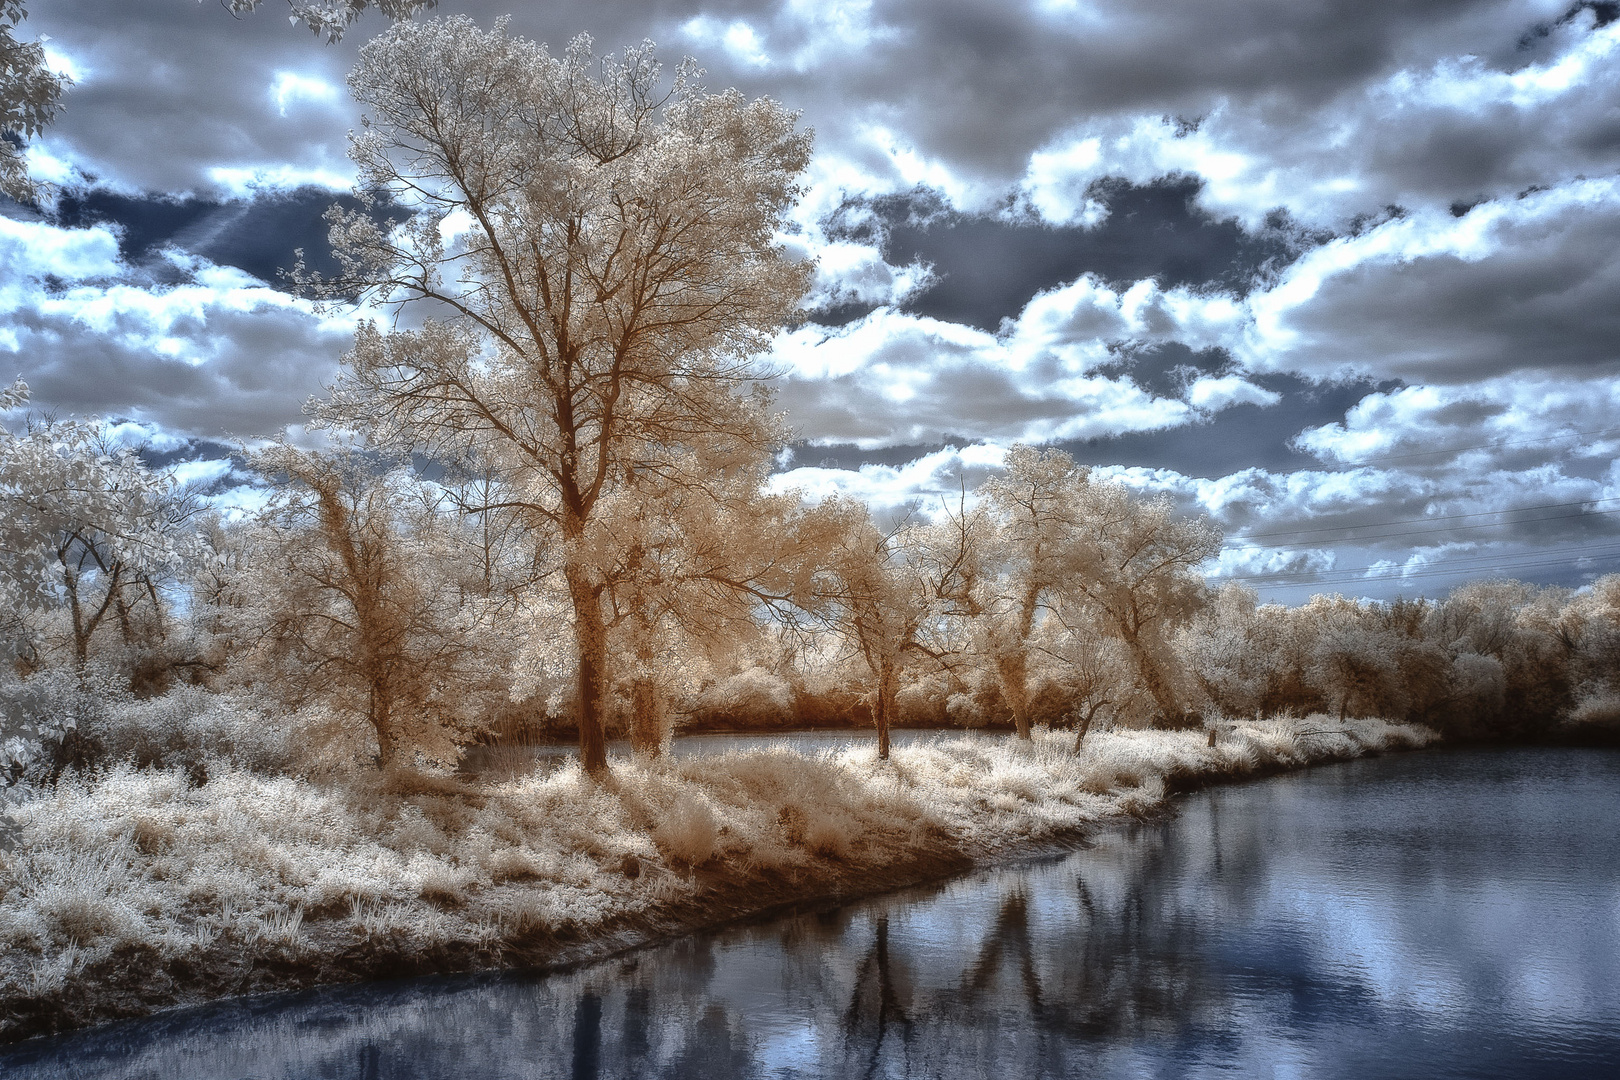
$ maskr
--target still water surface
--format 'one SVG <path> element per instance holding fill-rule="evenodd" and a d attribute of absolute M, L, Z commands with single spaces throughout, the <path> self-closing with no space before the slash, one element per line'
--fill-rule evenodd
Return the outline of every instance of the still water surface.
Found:
<path fill-rule="evenodd" d="M 726 732 L 675 736 L 669 749 L 673 757 L 711 756 L 725 753 L 788 746 L 807 754 L 840 750 L 854 746 L 876 746 L 876 732 L 872 729 L 816 729 L 782 733 Z M 577 756 L 577 747 L 569 742 L 534 746 L 469 746 L 460 767 L 462 772 L 477 775 L 503 768 L 527 771 L 536 767 L 553 768 Z M 967 738 L 1005 738 L 1006 732 L 956 729 L 891 729 L 891 743 L 898 747 L 933 741 Z M 612 739 L 606 744 L 609 758 L 627 759 L 633 756 L 628 739 Z"/>
<path fill-rule="evenodd" d="M 1188 796 L 1170 822 L 1107 832 L 1090 848 L 1062 858 L 987 870 L 947 884 L 680 941 L 560 976 L 495 975 L 331 989 L 221 1004 L 0 1051 L 0 1077 L 222 1078 L 791 1077 L 1620 1077 L 1620 752 L 1585 750 L 1438 751 L 1368 760 Z"/>

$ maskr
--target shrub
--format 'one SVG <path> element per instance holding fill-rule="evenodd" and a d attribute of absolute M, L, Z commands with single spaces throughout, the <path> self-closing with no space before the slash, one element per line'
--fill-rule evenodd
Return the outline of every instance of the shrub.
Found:
<path fill-rule="evenodd" d="M 653 831 L 652 838 L 661 852 L 672 861 L 694 866 L 707 862 L 716 852 L 717 826 L 713 812 L 705 801 L 696 795 L 682 791 L 675 799 Z"/>

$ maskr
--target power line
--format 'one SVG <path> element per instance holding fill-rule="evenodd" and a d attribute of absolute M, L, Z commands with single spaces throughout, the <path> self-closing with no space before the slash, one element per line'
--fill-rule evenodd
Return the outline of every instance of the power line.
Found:
<path fill-rule="evenodd" d="M 1270 575 L 1244 575 L 1222 580 L 1245 580 L 1280 586 L 1294 585 L 1311 586 L 1355 584 L 1365 582 L 1404 581 L 1408 579 L 1453 576 L 1465 574 L 1474 577 L 1557 568 L 1571 568 L 1574 560 L 1567 557 L 1526 561 L 1505 560 L 1464 567 L 1425 564 L 1425 568 L 1409 570 L 1399 566 L 1386 568 L 1374 573 L 1363 573 L 1326 571 L 1319 577 L 1311 577 L 1308 572 L 1281 572 Z M 1620 558 L 1620 549 L 1591 557 L 1603 561 Z"/>
<path fill-rule="evenodd" d="M 1463 577 L 1470 581 L 1504 578 L 1520 579 L 1547 570 L 1573 570 L 1568 561 L 1540 563 L 1491 565 L 1477 568 L 1472 571 L 1436 569 L 1398 573 L 1363 575 L 1347 577 L 1311 579 L 1307 578 L 1287 579 L 1235 577 L 1218 579 L 1224 581 L 1240 581 L 1258 588 L 1307 588 L 1315 591 L 1392 583 L 1404 585 L 1422 580 Z"/>
<path fill-rule="evenodd" d="M 1505 557 L 1516 558 L 1537 558 L 1549 555 L 1566 553 L 1576 555 L 1594 550 L 1594 546 L 1588 543 L 1571 543 L 1532 550 L 1501 553 L 1484 553 L 1445 555 L 1439 558 L 1451 562 L 1474 561 L 1488 561 Z M 1619 540 L 1601 546 L 1620 544 Z M 1323 572 L 1338 572 L 1335 568 Z M 1371 567 L 1364 568 L 1346 568 L 1347 569 L 1367 569 Z"/>
<path fill-rule="evenodd" d="M 1575 569 L 1571 559 L 1567 558 L 1521 563 L 1509 562 L 1489 564 L 1467 568 L 1438 567 L 1407 571 L 1397 566 L 1386 573 L 1354 574 L 1338 577 L 1325 576 L 1313 578 L 1305 575 L 1246 575 L 1216 578 L 1221 581 L 1230 580 L 1243 581 L 1261 587 L 1285 588 L 1289 587 L 1334 588 L 1392 582 L 1400 584 L 1411 580 L 1465 576 L 1473 581 L 1501 577 L 1518 577 L 1538 571 Z M 1593 558 L 1606 563 L 1620 559 L 1620 552 L 1612 552 Z"/>

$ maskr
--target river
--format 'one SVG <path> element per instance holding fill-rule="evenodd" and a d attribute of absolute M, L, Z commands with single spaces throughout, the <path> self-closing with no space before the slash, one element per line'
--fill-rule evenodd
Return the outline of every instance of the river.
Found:
<path fill-rule="evenodd" d="M 1620 1077 L 1620 751 L 1547 749 L 1433 751 L 1371 759 L 1187 795 L 1164 822 L 1111 829 L 1068 856 L 996 867 L 942 884 L 685 939 L 556 976 L 501 974 L 335 988 L 220 1003 L 0 1050 L 0 1075 L 10 1080 L 111 1077 L 168 1080 L 627 1077 L 757 1078 L 886 1077 L 1287 1077 L 1291 1078 Z"/>

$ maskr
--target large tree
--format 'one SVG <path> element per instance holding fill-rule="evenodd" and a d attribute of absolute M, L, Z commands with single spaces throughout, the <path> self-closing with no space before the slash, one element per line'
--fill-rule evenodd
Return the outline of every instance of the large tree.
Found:
<path fill-rule="evenodd" d="M 343 271 L 340 281 L 305 281 L 333 297 L 366 295 L 379 304 L 410 308 L 419 329 L 362 330 L 327 415 L 450 460 L 476 455 L 506 475 L 510 500 L 541 534 L 559 538 L 578 655 L 578 718 L 582 763 L 593 776 L 606 769 L 603 727 L 609 571 L 591 560 L 587 533 L 603 499 L 649 475 L 670 476 L 693 448 L 766 443 L 775 433 L 760 397 L 744 392 L 755 377 L 752 359 L 795 311 L 810 268 L 788 261 L 776 239 L 809 156 L 810 138 L 776 102 L 702 92 L 694 69 L 684 64 L 666 90 L 650 44 L 601 60 L 582 36 L 558 59 L 540 45 L 457 18 L 394 27 L 364 48 L 349 83 L 367 116 L 351 147 L 365 198 L 383 195 L 412 212 L 406 222 L 382 227 L 368 212 L 331 211 L 332 237 Z"/>
<path fill-rule="evenodd" d="M 1086 483 L 1081 489 L 1081 504 L 1075 518 L 1078 526 L 1070 549 L 1069 576 L 1065 589 L 1075 601 L 1092 611 L 1102 631 L 1122 643 L 1131 659 L 1141 686 L 1152 696 L 1160 722 L 1178 723 L 1186 716 L 1189 683 L 1170 653 L 1169 638 L 1208 603 L 1208 590 L 1198 566 L 1219 553 L 1222 533 L 1206 518 L 1178 516 L 1168 496 L 1144 499 L 1118 484 Z"/>
<path fill-rule="evenodd" d="M 975 535 L 961 517 L 930 524 L 907 518 L 888 530 L 880 529 L 863 503 L 834 497 L 810 509 L 801 530 L 805 547 L 819 563 L 814 586 L 801 592 L 811 609 L 820 612 L 858 651 L 871 676 L 870 709 L 878 735 L 878 758 L 887 759 L 890 748 L 890 729 L 896 717 L 901 678 L 907 666 L 923 663 L 947 667 L 952 649 L 944 644 L 950 622 L 963 616 L 964 568 L 973 563 Z"/>

